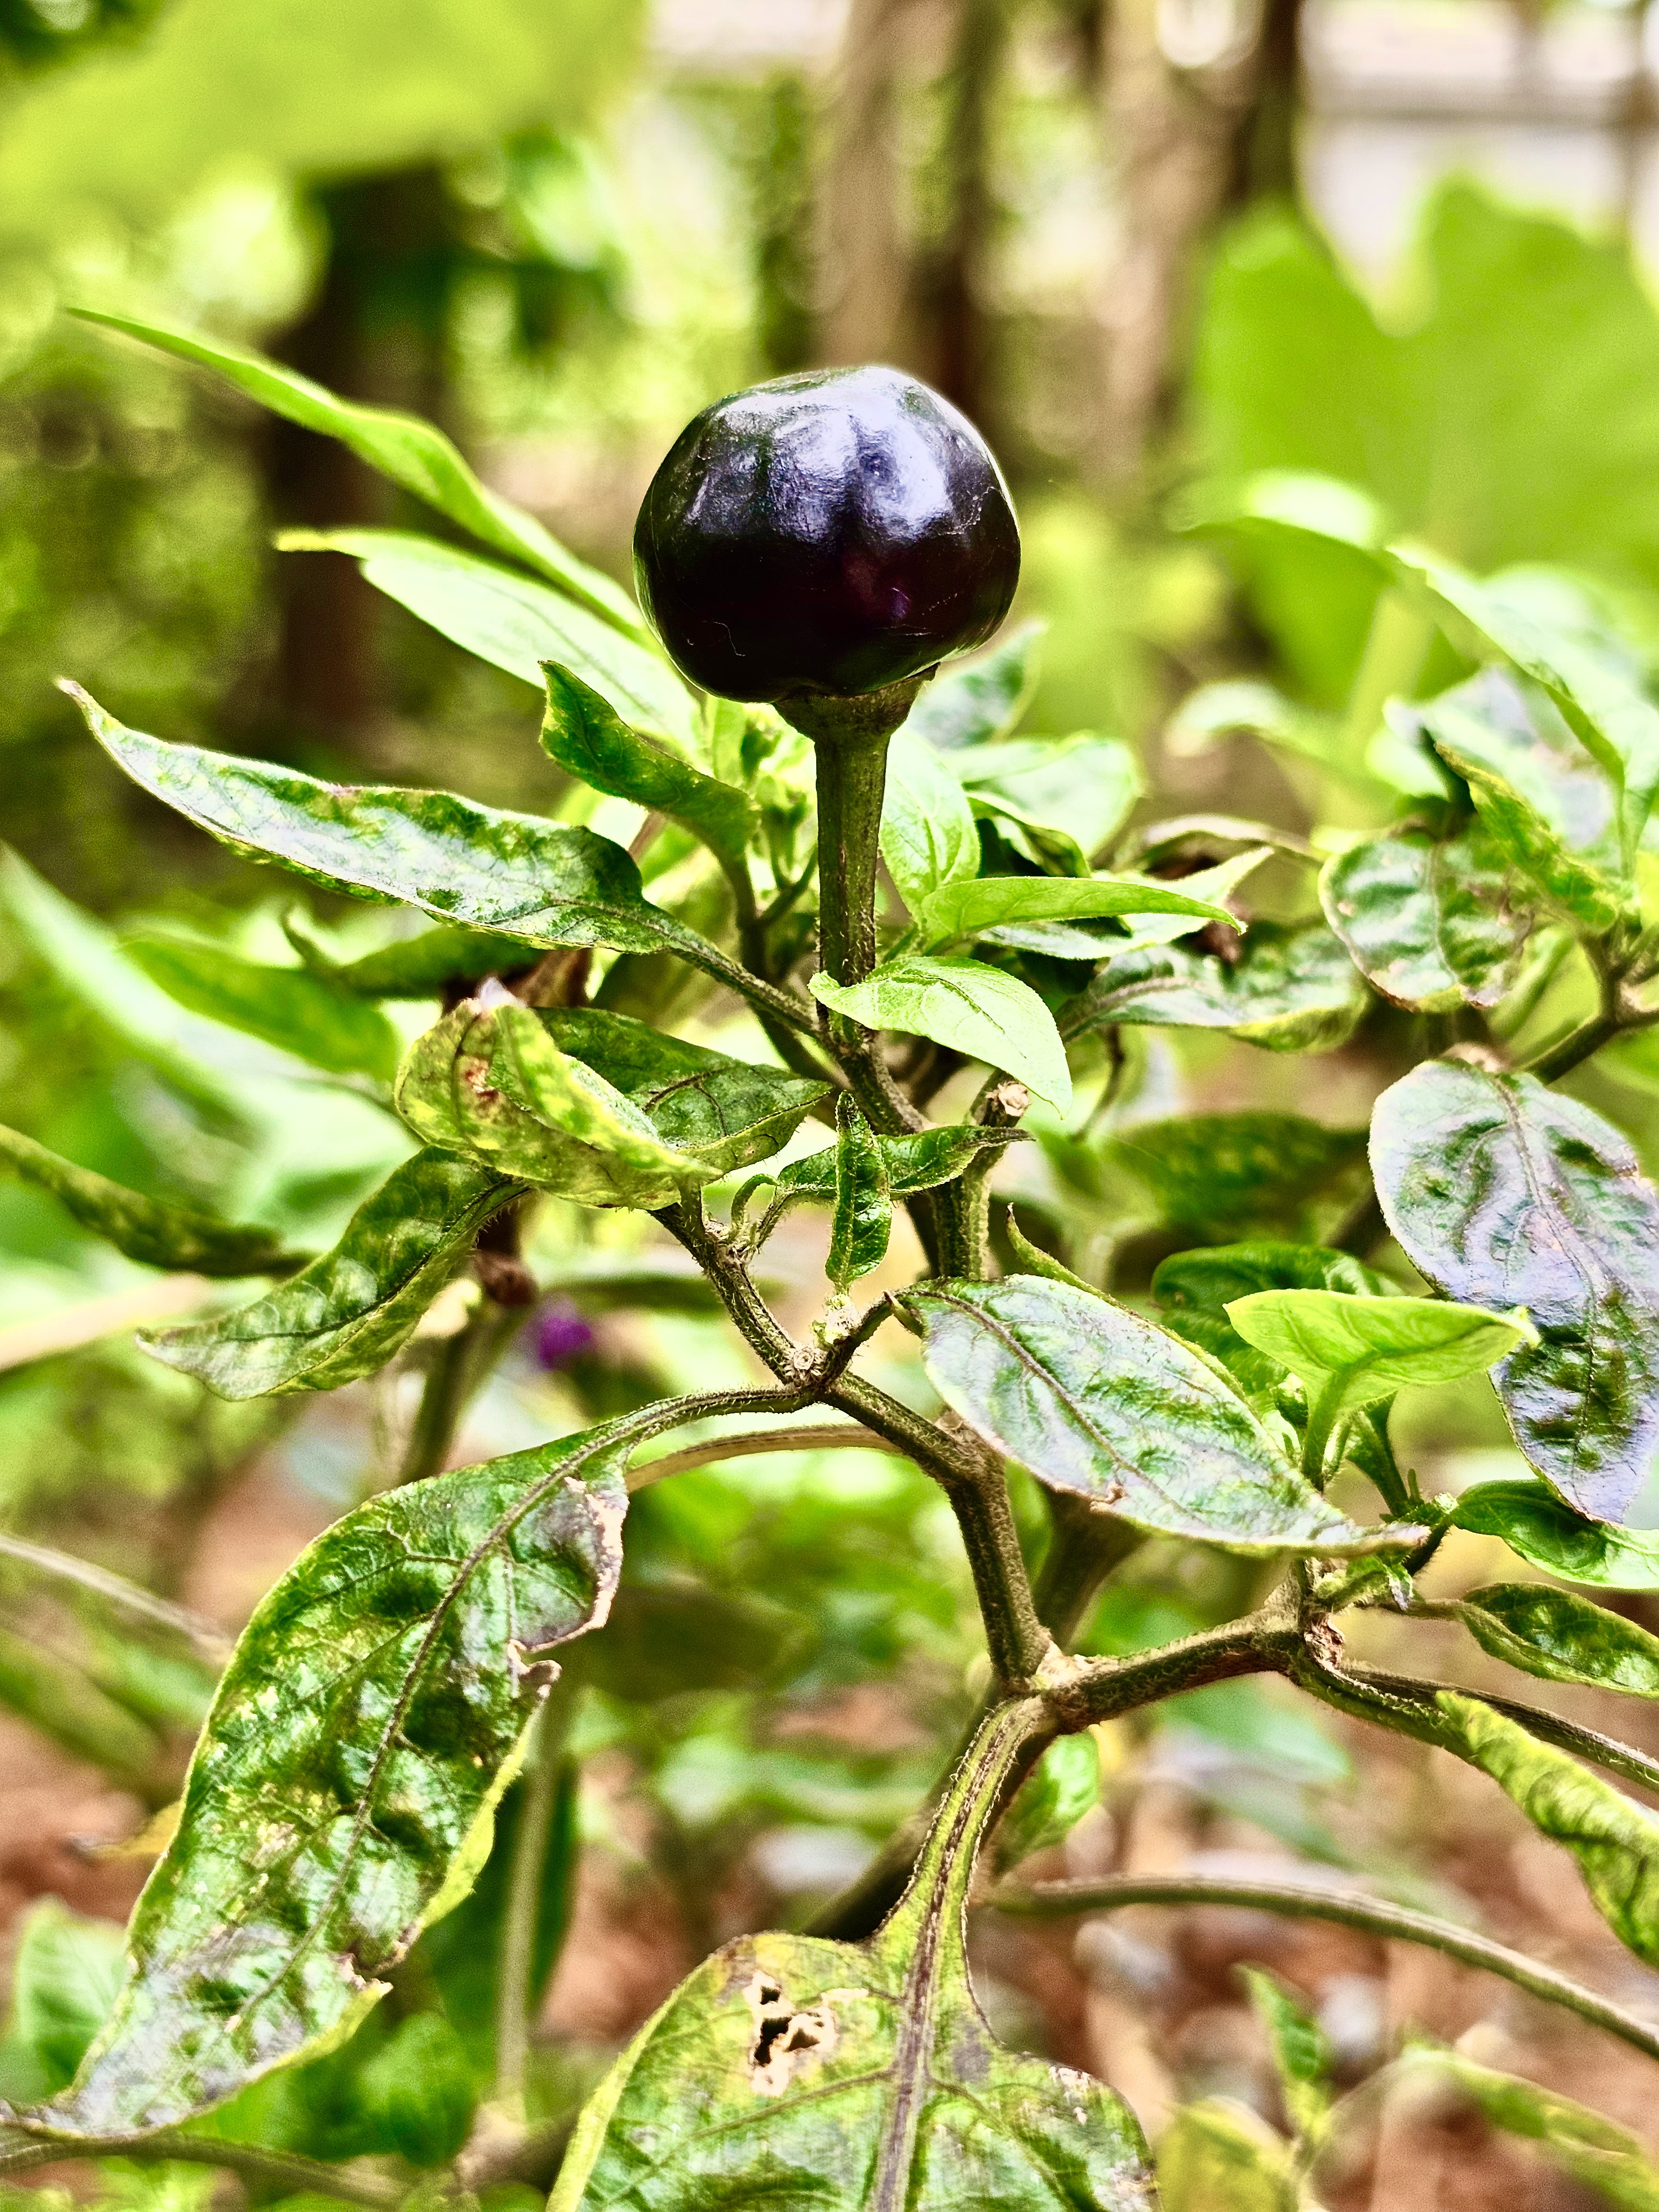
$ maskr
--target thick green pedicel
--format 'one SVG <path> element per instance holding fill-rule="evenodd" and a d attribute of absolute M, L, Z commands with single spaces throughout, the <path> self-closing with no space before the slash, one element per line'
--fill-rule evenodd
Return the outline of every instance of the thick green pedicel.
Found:
<path fill-rule="evenodd" d="M 1267 1430 L 1208 1358 L 1126 1308 L 1055 1281 L 1017 1274 L 994 1284 L 957 1282 L 908 1292 L 902 1303 L 924 1325 L 927 1372 L 943 1397 L 993 1447 L 1017 1461 L 1046 1486 L 1088 1498 L 1147 1531 L 1209 1540 L 1243 1550 L 1352 1553 L 1402 1540 L 1399 1531 L 1363 1531 L 1300 1479 Z"/>
<path fill-rule="evenodd" d="M 740 1938 L 715 1954 L 680 1987 L 621 2057 L 580 2118 L 548 2212 L 593 2212 L 625 2203 L 635 2212 L 722 2212 L 764 2202 L 770 2212 L 823 2212 L 830 2205 L 897 2212 L 1152 2212 L 1153 2196 L 1143 2141 L 1127 2107 L 1097 2080 L 1000 2047 L 981 2014 L 969 1980 L 963 1914 L 979 1840 L 1013 1759 L 1041 1722 L 1039 1708 L 1011 1703 L 985 1721 L 946 1795 L 904 1899 L 868 1945 L 850 1945 L 776 1933 Z"/>
<path fill-rule="evenodd" d="M 318 1539 L 260 1604 L 223 1678 L 187 1782 L 179 1829 L 145 1890 L 130 1930 L 131 1976 L 119 2003 L 51 2125 L 76 2135 L 143 2130 L 176 2123 L 222 2100 L 270 2069 L 340 2042 L 386 1991 L 385 1972 L 466 1892 L 489 1851 L 492 1815 L 548 1675 L 538 1656 L 604 1621 L 620 1571 L 624 1456 L 649 1420 L 636 1416 L 561 1442 L 403 1488 L 361 1506 Z"/>
<path fill-rule="evenodd" d="M 1370 1151 L 1378 1196 L 1389 1227 L 1419 1272 L 1449 1297 L 1498 1310 L 1524 1304 L 1541 1339 L 1507 1358 L 1495 1380 L 1520 1448 L 1566 1501 L 1591 1517 L 1617 1519 L 1638 1490 L 1659 1437 L 1659 1198 L 1626 1138 L 1592 1109 L 1525 1075 L 1496 1075 L 1460 1061 L 1425 1061 L 1382 1095 L 1374 1109 Z"/>

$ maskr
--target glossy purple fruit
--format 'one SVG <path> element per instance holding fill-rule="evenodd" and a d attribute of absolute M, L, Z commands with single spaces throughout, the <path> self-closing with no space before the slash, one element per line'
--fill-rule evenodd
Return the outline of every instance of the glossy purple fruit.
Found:
<path fill-rule="evenodd" d="M 871 367 L 791 374 L 723 399 L 697 416 L 676 441 L 647 489 L 636 524 L 634 561 L 641 603 L 677 666 L 705 690 L 742 701 L 769 701 L 806 691 L 853 696 L 883 688 L 989 638 L 1006 614 L 1018 575 L 1019 536 L 1004 479 L 987 445 L 960 411 L 926 386 L 890 368 Z"/>

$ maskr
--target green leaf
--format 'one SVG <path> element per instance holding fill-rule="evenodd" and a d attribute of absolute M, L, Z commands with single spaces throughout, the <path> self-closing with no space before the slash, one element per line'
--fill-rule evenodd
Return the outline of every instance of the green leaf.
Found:
<path fill-rule="evenodd" d="M 1127 742 L 1081 731 L 1063 740 L 1028 739 L 977 745 L 946 756 L 949 769 L 960 778 L 974 815 L 995 822 L 1006 839 L 1035 864 L 1058 874 L 1087 875 L 1091 860 L 1118 830 L 1145 787 L 1139 758 Z"/>
<path fill-rule="evenodd" d="M 343 2042 L 386 1990 L 386 1972 L 466 1893 L 489 1850 L 492 1816 L 551 1672 L 542 1655 L 603 1622 L 620 1571 L 624 1458 L 647 1424 L 639 1416 L 392 1492 L 351 1511 L 305 1551 L 256 1610 L 223 1678 L 187 1781 L 179 1831 L 147 1886 L 130 1929 L 131 1978 L 52 2125 L 79 2136 L 173 2124 L 275 2069 Z"/>
<path fill-rule="evenodd" d="M 1659 1638 L 1633 1622 L 1573 1595 L 1538 1583 L 1492 1585 L 1470 1590 L 1449 1605 L 1455 1615 L 1488 1654 L 1537 1677 L 1610 1689 L 1649 1698 L 1659 1697 Z"/>
<path fill-rule="evenodd" d="M 1635 902 L 1625 890 L 1565 835 L 1560 821 L 1577 812 L 1591 820 L 1612 805 L 1612 796 L 1589 762 L 1578 770 L 1539 740 L 1512 690 L 1490 672 L 1478 694 L 1468 684 L 1413 709 L 1440 759 L 1468 785 L 1487 838 L 1561 915 L 1601 935 L 1635 918 Z M 1580 789 L 1588 774 L 1601 785 L 1590 805 Z"/>
<path fill-rule="evenodd" d="M 1373 1112 L 1370 1154 L 1379 1200 L 1390 1229 L 1418 1272 L 1449 1297 L 1498 1310 L 1524 1304 L 1541 1338 L 1509 1358 L 1494 1378 L 1516 1441 L 1528 1459 L 1569 1504 L 1595 1517 L 1617 1517 L 1641 1486 L 1659 1436 L 1659 1199 L 1626 1138 L 1588 1107 L 1525 1075 L 1497 1075 L 1460 1061 L 1424 1062 L 1381 1096 Z"/>
<path fill-rule="evenodd" d="M 949 665 L 923 689 L 902 726 L 905 734 L 945 750 L 975 746 L 1006 736 L 1017 724 L 1036 688 L 1041 650 L 1047 624 L 1036 622 L 1022 624 L 991 652 L 969 662 Z"/>
<path fill-rule="evenodd" d="M 1333 1127 L 1296 1115 L 1248 1111 L 1136 1124 L 1109 1144 L 1109 1158 L 1148 1188 L 1164 1220 L 1224 1237 L 1248 1229 L 1298 1228 L 1310 1224 L 1317 1207 L 1331 1200 L 1345 1201 L 1364 1163 L 1366 1132 Z"/>
<path fill-rule="evenodd" d="M 852 1282 L 879 1265 L 886 1255 L 891 1228 L 891 1192 L 883 1149 L 849 1093 L 837 1098 L 832 1228 L 825 1273 L 837 1291 L 846 1293 Z"/>
<path fill-rule="evenodd" d="M 1230 911 L 1178 886 L 1130 877 L 995 876 L 944 883 L 915 909 L 915 924 L 924 945 L 934 946 L 1015 925 L 1146 915 L 1170 915 L 1189 919 L 1189 927 L 1212 921 L 1237 930 L 1241 927 Z"/>
<path fill-rule="evenodd" d="M 1143 2145 L 1129 2110 L 1102 2082 L 1006 2050 L 993 2039 L 969 1984 L 963 1911 L 980 1835 L 1006 1776 L 1022 1721 L 1017 1703 L 993 1714 L 952 1781 L 904 1899 L 869 1944 L 852 1945 L 781 1933 L 741 1937 L 718 1952 L 686 1980 L 622 2054 L 579 2119 L 548 2212 L 589 2212 L 624 2203 L 647 2212 L 720 2212 L 765 2202 L 769 2212 L 821 2212 L 827 2205 L 939 2208 L 966 2201 L 1002 2212 L 1141 2212 L 1151 2198 Z"/>
<path fill-rule="evenodd" d="M 1475 1485 L 1457 1498 L 1451 1525 L 1501 1539 L 1525 1561 L 1568 1582 L 1619 1589 L 1659 1589 L 1659 1533 L 1626 1528 L 1585 1518 L 1556 1497 L 1543 1483 L 1531 1480 L 1500 1480 Z"/>
<path fill-rule="evenodd" d="M 535 953 L 522 939 L 441 925 L 398 939 L 343 964 L 329 959 L 290 916 L 283 927 L 310 971 L 321 975 L 339 988 L 367 999 L 416 1000 L 437 997 L 452 983 L 480 981 L 487 975 L 516 973 L 534 964 Z"/>
<path fill-rule="evenodd" d="M 1036 1851 L 1058 1845 L 1100 1801 L 1101 1771 L 1098 1740 L 1091 1729 L 1055 1739 L 1022 1786 L 995 1831 L 995 1858 L 999 1873 L 1005 1873 Z"/>
<path fill-rule="evenodd" d="M 1474 1698 L 1442 1691 L 1435 1699 L 1445 1725 L 1447 1745 L 1494 1779 L 1540 1832 L 1566 1848 L 1577 1861 L 1591 1899 L 1621 1942 L 1650 1966 L 1659 1965 L 1659 1823 L 1649 1812 L 1565 1753 L 1534 1738 L 1522 1726 Z"/>
<path fill-rule="evenodd" d="M 904 1197 L 955 1181 L 975 1160 L 988 1151 L 1000 1151 L 1023 1139 L 1023 1133 L 1014 1129 L 982 1127 L 975 1124 L 948 1124 L 900 1135 L 877 1137 L 892 1196 Z M 830 1146 L 787 1164 L 776 1176 L 774 1206 L 804 1201 L 833 1202 L 836 1195 L 836 1147 Z"/>
<path fill-rule="evenodd" d="M 389 1083 L 398 1062 L 402 1043 L 396 1028 L 382 1012 L 302 968 L 277 968 L 244 958 L 218 946 L 169 938 L 128 939 L 125 951 L 149 978 L 189 1011 L 225 1024 L 334 1073 L 361 1073 Z"/>
<path fill-rule="evenodd" d="M 1407 2050 L 1382 2079 L 1419 2077 L 1443 2089 L 1450 2086 L 1468 2098 L 1491 2124 L 1519 2139 L 1533 2142 L 1571 2179 L 1597 2192 L 1622 2212 L 1659 2212 L 1659 2173 L 1638 2136 L 1589 2109 L 1533 2081 L 1480 2067 L 1458 2051 L 1419 2045 Z"/>
<path fill-rule="evenodd" d="M 699 772 L 665 743 L 623 721 L 605 697 L 575 675 L 550 660 L 544 664 L 548 702 L 540 741 L 558 765 L 599 791 L 626 799 L 678 822 L 700 838 L 730 867 L 738 868 L 759 818 L 755 802 L 746 793 Z"/>
<path fill-rule="evenodd" d="M 33 1636 L 26 1638 L 0 1625 L 0 1706 L 19 1716 L 50 1740 L 118 1780 L 148 1793 L 153 1786 L 162 1747 L 153 1730 L 78 1667 L 68 1665 Z"/>
<path fill-rule="evenodd" d="M 487 987 L 485 996 L 465 1001 L 412 1043 L 398 1072 L 395 1094 L 398 1110 L 421 1140 L 483 1163 L 494 1171 L 582 1204 L 653 1208 L 674 1203 L 719 1172 L 662 1140 L 647 1114 L 585 1062 L 565 1055 L 534 1011 Z"/>
<path fill-rule="evenodd" d="M 1298 1996 L 1273 1975 L 1258 1967 L 1245 1966 L 1238 1970 L 1249 1992 L 1253 2007 L 1266 2029 L 1287 2118 L 1297 2139 L 1317 2136 L 1334 2097 L 1330 2080 L 1336 2060 L 1328 2036 Z"/>
<path fill-rule="evenodd" d="M 708 1690 L 752 1692 L 775 1681 L 799 1661 L 810 1632 L 800 1614 L 749 1591 L 717 1590 L 684 1574 L 629 1581 L 620 1589 L 605 1635 L 585 1647 L 579 1666 L 582 1681 L 629 1703 L 647 1704 Z"/>
<path fill-rule="evenodd" d="M 1036 993 L 1016 978 L 971 959 L 921 957 L 906 955 L 884 963 L 860 984 L 842 988 L 820 971 L 811 978 L 811 991 L 822 1003 L 871 1029 L 922 1036 L 1015 1078 L 1063 1114 L 1071 1103 L 1071 1077 L 1053 1015 Z"/>
<path fill-rule="evenodd" d="M 228 1278 L 290 1271 L 297 1261 L 283 1250 L 281 1238 L 262 1226 L 230 1224 L 194 1210 L 152 1200 L 63 1158 L 20 1133 L 0 1125 L 0 1160 L 32 1182 L 52 1194 L 79 1224 L 141 1265 Z"/>
<path fill-rule="evenodd" d="M 623 951 L 672 950 L 728 979 L 732 964 L 702 939 L 643 898 L 638 868 L 624 849 L 585 829 L 486 808 L 449 793 L 333 784 L 249 759 L 161 741 L 118 724 L 77 687 L 70 687 L 94 735 L 135 781 L 246 858 L 271 860 L 325 890 L 410 904 L 436 916 L 539 945 L 606 945 Z"/>
<path fill-rule="evenodd" d="M 1316 1393 L 1331 1393 L 1330 1412 L 1342 1412 L 1375 1402 L 1405 1385 L 1442 1383 L 1485 1370 L 1520 1346 L 1535 1346 L 1537 1339 L 1524 1312 L 1504 1314 L 1460 1304 L 1395 1296 L 1353 1296 L 1325 1289 L 1280 1289 L 1249 1294 L 1229 1303 L 1225 1310 L 1234 1328 L 1245 1340 L 1280 1362 Z"/>
<path fill-rule="evenodd" d="M 234 1128 L 246 1130 L 252 1119 L 248 1066 L 234 1070 L 215 1049 L 228 1045 L 241 1055 L 247 1050 L 183 1010 L 145 975 L 106 927 L 76 906 L 9 849 L 0 847 L 0 896 L 24 940 L 64 984 L 134 1056 L 161 1075 L 170 1086 Z"/>
<path fill-rule="evenodd" d="M 478 2098 L 465 2045 L 447 2018 L 429 2012 L 416 2014 L 401 2022 L 362 2069 L 358 2086 L 366 2119 L 386 2146 L 420 2170 L 447 2165 L 465 2146 L 471 2132 Z"/>
<path fill-rule="evenodd" d="M 1551 624 L 1498 578 L 1481 582 L 1419 547 L 1390 548 L 1391 563 L 1403 580 L 1468 623 L 1522 674 L 1545 687 L 1570 724 L 1620 787 L 1625 856 L 1632 855 L 1659 787 L 1659 710 L 1644 695 L 1637 672 L 1591 649 L 1566 629 Z"/>
<path fill-rule="evenodd" d="M 233 344 L 125 316 L 78 308 L 81 319 L 117 330 L 217 374 L 259 404 L 316 434 L 338 440 L 370 467 L 437 509 L 483 543 L 547 578 L 622 630 L 643 638 L 647 629 L 636 607 L 610 579 L 575 558 L 532 518 L 482 484 L 448 439 L 429 423 L 413 416 L 340 398 L 288 368 Z"/>
<path fill-rule="evenodd" d="M 1365 1010 L 1368 994 L 1340 940 L 1320 922 L 1289 927 L 1258 921 L 1250 926 L 1237 964 L 1179 945 L 1121 953 L 1061 1013 L 1062 1033 L 1070 1038 L 1117 1024 L 1222 1029 L 1269 1050 L 1327 1051 L 1346 1041 Z"/>
<path fill-rule="evenodd" d="M 793 1135 L 810 1109 L 828 1095 L 829 1086 L 770 1066 L 753 1065 L 667 1035 L 635 1018 L 599 1009 L 538 1010 L 538 1018 L 561 1050 L 592 1068 L 646 1115 L 664 1142 L 721 1174 L 740 1168 L 776 1152 Z"/>
<path fill-rule="evenodd" d="M 1166 1309 L 1187 1308 L 1223 1316 L 1232 1302 L 1267 1291 L 1300 1290 L 1340 1291 L 1352 1297 L 1387 1297 L 1396 1294 L 1395 1284 L 1346 1252 L 1318 1246 L 1260 1240 L 1174 1254 L 1159 1263 L 1152 1279 L 1152 1296 Z"/>
<path fill-rule="evenodd" d="M 1165 2212 L 1296 2212 L 1298 2197 L 1291 2148 L 1249 2107 L 1221 2099 L 1206 2099 L 1180 2109 L 1158 2142 L 1157 2169 L 1160 2204 Z"/>
<path fill-rule="evenodd" d="M 913 912 L 940 885 L 977 874 L 981 856 L 974 813 L 957 778 L 934 750 L 900 728 L 888 750 L 880 836 L 882 855 L 907 908 Z"/>
<path fill-rule="evenodd" d="M 902 1303 L 924 1326 L 924 1366 L 936 1390 L 980 1436 L 1049 1487 L 1084 1496 L 1147 1531 L 1211 1541 L 1248 1551 L 1362 1552 L 1399 1537 L 1356 1528 L 1300 1479 L 1262 1425 L 1207 1358 L 1125 1307 L 1054 1281 L 1018 1274 L 994 1284 L 957 1283 L 906 1292 Z"/>
<path fill-rule="evenodd" d="M 198 1376 L 221 1396 L 234 1400 L 303 1390 L 330 1390 L 380 1369 L 405 1342 L 434 1297 L 465 1264 L 477 1232 L 522 1187 L 477 1164 L 428 1149 L 405 1162 L 357 1209 L 336 1247 L 276 1289 L 247 1306 L 209 1321 L 141 1333 L 139 1342 L 164 1364 Z"/>
<path fill-rule="evenodd" d="M 690 696 L 657 650 L 600 618 L 572 599 L 519 573 L 420 534 L 369 529 L 284 532 L 276 542 L 286 551 L 333 551 L 356 559 L 367 580 L 463 649 L 541 690 L 544 663 L 551 660 L 570 670 L 599 693 L 624 721 L 695 750 L 697 714 Z"/>
<path fill-rule="evenodd" d="M 75 1913 L 54 1897 L 45 1897 L 31 1906 L 21 1923 L 12 1974 L 13 2027 L 36 2062 L 48 2094 L 66 2087 L 113 2007 L 124 1978 L 125 1961 L 121 1925 Z"/>
<path fill-rule="evenodd" d="M 1395 1004 L 1427 1012 L 1449 1012 L 1463 1005 L 1495 1006 L 1511 986 L 1532 919 L 1527 902 L 1487 838 L 1475 832 L 1441 842 L 1410 829 L 1360 844 L 1328 862 L 1321 878 L 1321 896 L 1326 918 L 1371 987 Z"/>

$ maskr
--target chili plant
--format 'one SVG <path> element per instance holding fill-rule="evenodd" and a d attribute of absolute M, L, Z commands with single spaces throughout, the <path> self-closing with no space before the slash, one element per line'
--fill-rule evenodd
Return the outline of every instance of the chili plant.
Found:
<path fill-rule="evenodd" d="M 720 1456 L 858 1437 L 913 1461 L 954 1514 L 984 1624 L 984 1700 L 947 1773 L 810 1933 L 749 1933 L 714 1952 L 639 2032 L 582 2109 L 553 2185 L 556 2212 L 605 2205 L 1141 2206 L 1154 2185 L 1135 2118 L 1103 2083 L 998 2045 L 969 1987 L 964 1917 L 996 1823 L 1039 1837 L 1064 1790 L 1066 1740 L 1195 1687 L 1258 1674 L 1468 1761 L 1570 1855 L 1622 1942 L 1659 1966 L 1659 1823 L 1606 1778 L 1659 1788 L 1652 1757 L 1516 1698 L 1469 1695 L 1350 1661 L 1342 1625 L 1359 1607 L 1459 1620 L 1486 1652 L 1543 1680 L 1659 1695 L 1659 1639 L 1582 1592 L 1659 1583 L 1652 1541 L 1622 1525 L 1659 1443 L 1659 1202 L 1627 1139 L 1559 1079 L 1659 1023 L 1650 807 L 1659 781 L 1659 719 L 1620 641 L 1537 577 L 1479 580 L 1381 533 L 1329 486 L 1250 486 L 1220 524 L 1310 547 L 1369 580 L 1378 610 L 1341 757 L 1397 817 L 1320 851 L 1274 825 L 1212 816 L 1123 829 L 1137 787 L 1121 744 L 1013 738 L 1030 684 L 1029 631 L 960 664 L 1008 611 L 1018 538 L 997 467 L 973 429 L 928 391 L 884 370 L 788 378 L 712 408 L 678 441 L 651 487 L 636 538 L 641 607 L 483 485 L 430 426 L 339 401 L 283 368 L 206 339 L 102 317 L 351 448 L 482 549 L 409 532 L 350 530 L 289 543 L 336 552 L 447 638 L 544 690 L 543 746 L 574 783 L 641 810 L 631 849 L 577 822 L 500 811 L 448 793 L 350 786 L 139 732 L 72 685 L 93 736 L 140 786 L 233 850 L 328 891 L 400 906 L 416 925 L 349 962 L 294 920 L 295 968 L 153 952 L 161 989 L 394 1107 L 417 1144 L 319 1255 L 255 1226 L 140 1197 L 10 1135 L 5 1158 L 131 1258 L 266 1288 L 143 1340 L 155 1358 L 234 1401 L 332 1390 L 398 1359 L 439 1295 L 467 1273 L 473 1302 L 431 1358 L 398 1480 L 330 1527 L 269 1593 L 222 1670 L 168 1842 L 132 1917 L 125 1976 L 101 2024 L 52 2046 L 39 2099 L 9 2120 L 4 2168 L 112 2152 L 237 2168 L 259 2185 L 393 2203 L 425 2167 L 472 2190 L 526 2169 L 510 2111 L 471 2135 L 471 2092 L 453 2090 L 445 2012 L 418 2006 L 374 2045 L 375 2013 L 417 1942 L 483 1943 L 501 2046 L 520 2051 L 550 1936 L 536 1919 L 566 1647 L 606 1636 L 633 1491 Z M 537 1293 L 520 1236 L 546 1197 L 648 1213 L 684 1248 L 767 1379 L 646 1403 L 552 1443 L 453 1469 L 458 1420 Z M 1279 1054 L 1332 1051 L 1364 1024 L 1393 1069 L 1364 1137 L 1291 1116 L 1212 1115 L 1133 1130 L 1138 1173 L 1176 1196 L 1151 1276 L 1103 1278 L 1098 1238 L 1035 1240 L 989 1194 L 1033 1104 L 1060 1173 L 1087 1152 L 1147 1029 L 1211 1029 Z M 1162 1895 L 1322 1914 L 1470 1959 L 1656 2056 L 1659 2032 L 1546 1966 L 1378 1899 L 1183 1877 L 995 1888 L 1006 1910 L 1048 1915 Z M 1154 1538 L 1252 1561 L 1259 1601 L 1221 1623 L 1120 1657 L 1071 1649 L 1106 1580 Z M 1332 2124 L 1326 2057 L 1291 1998 L 1259 1978 L 1296 2143 L 1188 2114 L 1170 2140 L 1167 2178 L 1250 2164 L 1293 2195 Z M 1398 1393 L 1490 1374 L 1530 1476 L 1426 1497 L 1389 1441 Z M 400 2151 L 403 2172 L 308 2160 L 260 2138 L 259 2087 L 352 2040 L 384 2128 L 336 2147 Z M 1597 2173 L 1639 2155 L 1609 2124 L 1458 2060 L 1419 2051 L 1490 2110 Z M 828 1210 L 824 1297 L 810 1328 L 791 1333 L 767 1298 L 761 1255 L 788 1212 Z M 1534 1577 L 1434 1601 L 1418 1579 L 1452 1528 L 1501 1537 Z M 750 1009 L 771 1055 L 743 1061 L 672 1033 L 661 1012 L 702 990 Z M 916 1336 L 936 1415 L 872 1380 L 866 1347 L 889 1317 Z M 1290 920 L 1252 915 L 1249 879 L 1273 854 L 1309 872 Z M 1034 1573 L 1010 1499 L 1011 1465 L 1042 1486 L 1050 1526 Z M 908 1286 L 870 1295 L 902 1208 L 926 1262 Z M 381 1006 L 441 995 L 442 1013 L 400 1054 Z M 1326 1242 L 1250 1234 L 1270 1188 Z M 1402 705 L 1437 635 L 1443 688 Z"/>

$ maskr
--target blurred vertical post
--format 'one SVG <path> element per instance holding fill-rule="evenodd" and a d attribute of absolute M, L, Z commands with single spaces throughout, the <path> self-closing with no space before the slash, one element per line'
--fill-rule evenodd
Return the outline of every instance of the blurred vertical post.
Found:
<path fill-rule="evenodd" d="M 894 129 L 902 21 L 910 11 L 911 0 L 850 0 L 830 100 L 822 191 L 819 197 L 820 351 L 830 364 L 895 360 L 903 353 L 909 270 L 898 216 L 898 168 Z"/>
<path fill-rule="evenodd" d="M 1296 133 L 1300 106 L 1299 0 L 1115 0 L 1102 17 L 1101 98 L 1116 196 L 1119 244 L 1100 308 L 1103 349 L 1103 433 L 1100 477 L 1109 487 L 1124 489 L 1141 479 L 1150 443 L 1170 418 L 1179 387 L 1194 268 L 1204 240 L 1219 216 L 1265 197 L 1297 198 Z"/>
<path fill-rule="evenodd" d="M 979 294 L 994 214 L 990 121 L 1008 40 L 1009 0 L 958 0 L 951 61 L 946 162 L 949 203 L 948 227 L 932 293 L 935 351 L 934 380 L 944 392 L 977 423 L 988 421 L 990 407 L 988 327 Z"/>

